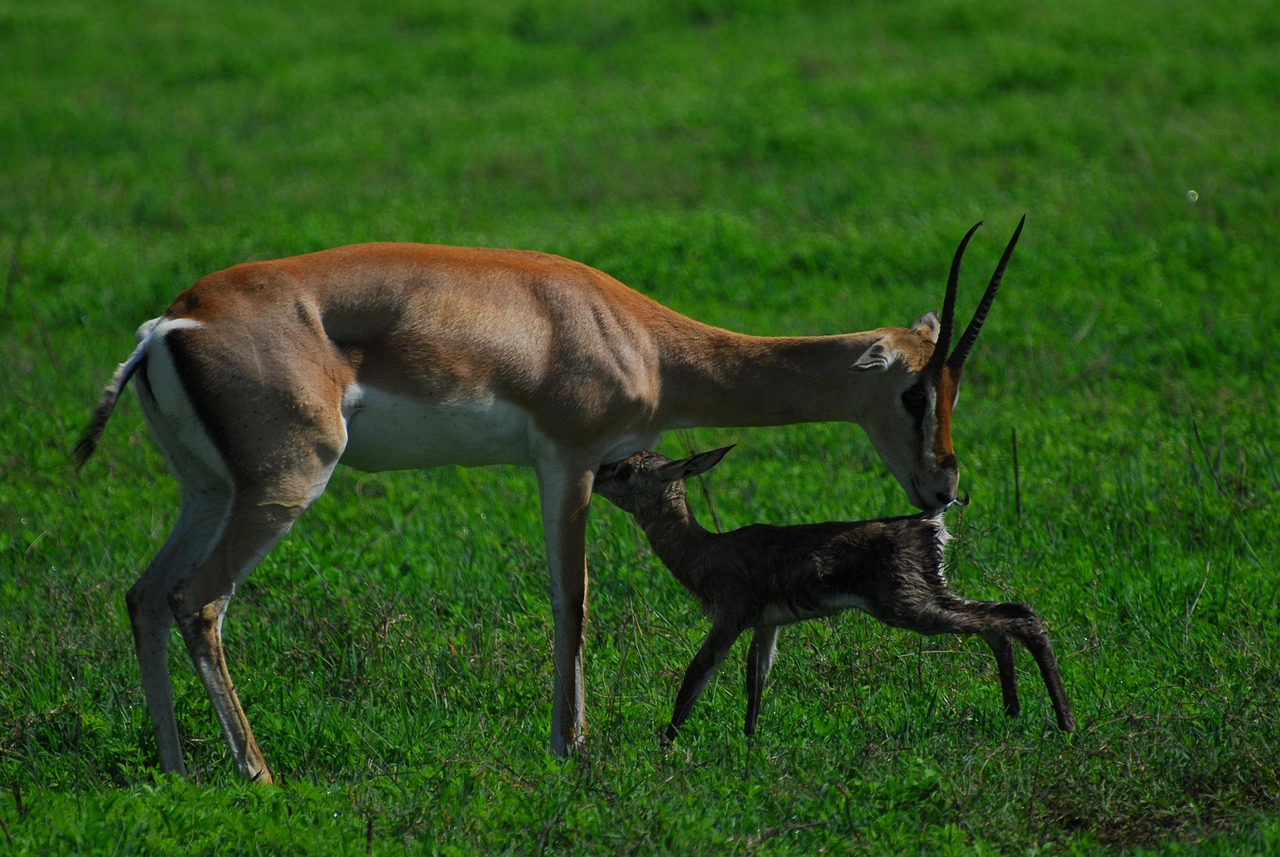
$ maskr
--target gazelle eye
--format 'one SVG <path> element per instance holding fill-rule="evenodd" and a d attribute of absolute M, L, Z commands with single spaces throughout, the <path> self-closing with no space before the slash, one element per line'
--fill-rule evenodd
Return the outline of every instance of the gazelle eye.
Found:
<path fill-rule="evenodd" d="M 927 398 L 923 384 L 918 384 L 905 391 L 901 396 L 901 401 L 908 414 L 918 421 L 923 419 L 927 402 Z"/>

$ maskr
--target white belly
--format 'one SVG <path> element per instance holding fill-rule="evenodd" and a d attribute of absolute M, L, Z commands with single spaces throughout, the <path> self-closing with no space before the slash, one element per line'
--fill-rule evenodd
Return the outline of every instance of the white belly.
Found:
<path fill-rule="evenodd" d="M 530 423 L 528 415 L 521 409 L 497 399 L 469 400 L 444 403 L 427 403 L 387 393 L 372 387 L 354 385 L 345 392 L 342 408 L 348 436 L 341 462 L 359 470 L 372 471 L 414 469 L 451 464 L 469 466 L 500 464 L 532 465 L 533 461 L 529 447 Z"/>

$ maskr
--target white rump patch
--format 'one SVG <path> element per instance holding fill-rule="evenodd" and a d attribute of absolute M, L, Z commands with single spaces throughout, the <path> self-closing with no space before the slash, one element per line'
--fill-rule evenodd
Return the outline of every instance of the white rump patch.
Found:
<path fill-rule="evenodd" d="M 158 318 L 145 323 L 138 329 L 139 349 L 147 349 L 146 386 L 151 392 L 150 398 L 140 386 L 137 390 L 139 401 L 154 438 L 174 471 L 189 490 L 226 491 L 231 484 L 231 478 L 219 452 L 212 443 L 196 411 L 178 374 L 165 339 L 174 330 L 203 327 L 201 323 L 187 319 L 170 319 Z"/>

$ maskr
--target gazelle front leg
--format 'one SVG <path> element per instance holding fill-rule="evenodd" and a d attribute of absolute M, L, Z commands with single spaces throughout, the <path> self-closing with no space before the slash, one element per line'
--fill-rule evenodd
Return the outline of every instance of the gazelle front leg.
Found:
<path fill-rule="evenodd" d="M 544 533 L 551 586 L 551 601 L 554 629 L 553 657 L 554 669 L 550 750 L 556 756 L 565 756 L 581 744 L 585 731 L 585 709 L 583 668 L 588 581 L 585 553 L 585 533 L 594 467 L 561 466 L 538 471 Z"/>

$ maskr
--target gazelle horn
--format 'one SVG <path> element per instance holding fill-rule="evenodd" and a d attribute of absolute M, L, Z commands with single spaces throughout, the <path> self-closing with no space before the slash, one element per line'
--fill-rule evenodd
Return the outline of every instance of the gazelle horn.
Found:
<path fill-rule="evenodd" d="M 933 353 L 926 370 L 926 374 L 936 374 L 940 372 L 947 358 L 954 322 L 954 315 L 960 270 L 962 258 L 968 243 L 975 232 L 982 224 L 981 220 L 970 228 L 957 247 L 952 261 L 945 294 L 939 332 Z"/>
<path fill-rule="evenodd" d="M 966 359 L 980 332 L 998 290 L 1004 272 L 1022 231 L 1026 218 L 1024 214 L 1006 247 L 983 296 L 969 324 L 952 354 L 945 360 L 945 364 L 957 380 Z M 959 255 L 958 251 L 956 262 L 953 262 L 952 277 L 956 278 Z M 948 323 L 943 320 L 943 332 L 940 336 L 950 334 Z M 951 288 L 949 284 L 947 299 L 951 300 Z M 935 355 L 941 352 L 935 350 Z"/>

